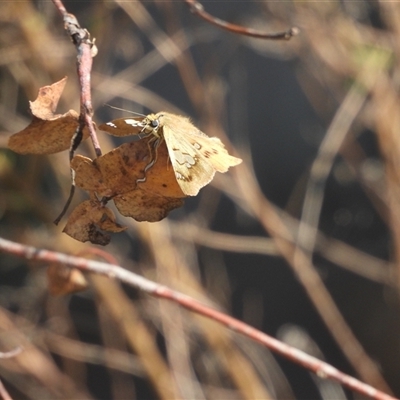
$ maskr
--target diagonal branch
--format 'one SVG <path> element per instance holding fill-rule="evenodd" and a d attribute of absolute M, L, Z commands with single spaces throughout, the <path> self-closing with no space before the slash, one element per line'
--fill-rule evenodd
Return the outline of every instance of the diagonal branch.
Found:
<path fill-rule="evenodd" d="M 276 353 L 304 367 L 322 377 L 332 379 L 353 390 L 365 396 L 379 400 L 395 400 L 393 397 L 366 384 L 350 376 L 345 374 L 328 364 L 280 341 L 234 318 L 212 308 L 198 301 L 191 297 L 147 279 L 118 266 L 101 262 L 28 246 L 0 238 L 0 251 L 15 255 L 30 260 L 36 260 L 54 263 L 59 263 L 82 270 L 104 275 L 118 280 L 147 293 L 153 296 L 174 302 L 191 311 L 200 314 L 216 321 L 232 330 L 250 338 L 255 341 L 267 347 Z"/>

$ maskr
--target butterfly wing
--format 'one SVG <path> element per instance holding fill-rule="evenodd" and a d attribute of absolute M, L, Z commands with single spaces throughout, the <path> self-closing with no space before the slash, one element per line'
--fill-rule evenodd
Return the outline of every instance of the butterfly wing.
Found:
<path fill-rule="evenodd" d="M 169 126 L 164 126 L 163 129 L 164 136 L 172 166 L 174 170 L 177 181 L 183 192 L 187 195 L 194 196 L 198 194 L 199 190 L 210 182 L 213 178 L 215 174 L 215 170 L 210 163 L 203 161 L 203 157 L 193 145 L 184 137 L 176 135 Z"/>
<path fill-rule="evenodd" d="M 241 163 L 243 161 L 241 159 L 230 155 L 223 144 L 219 138 L 213 137 L 194 135 L 190 135 L 188 139 L 198 151 L 213 167 L 217 171 L 223 173 L 227 172 L 230 167 L 235 166 Z"/>
<path fill-rule="evenodd" d="M 143 122 L 143 117 L 137 117 L 133 118 L 124 118 L 116 119 L 112 121 L 99 125 L 99 129 L 103 131 L 107 132 L 112 135 L 121 137 L 125 136 L 134 135 L 141 133 L 144 127 Z"/>
<path fill-rule="evenodd" d="M 186 121 L 187 125 L 184 131 L 180 129 L 183 125 L 178 125 L 178 128 L 174 131 L 168 123 L 163 124 L 163 133 L 167 146 L 172 165 L 174 169 L 176 178 L 183 192 L 188 195 L 194 196 L 198 194 L 199 190 L 210 182 L 213 178 L 216 171 L 221 172 L 226 172 L 230 166 L 238 165 L 243 160 L 229 155 L 222 142 L 217 138 L 211 138 L 195 128 L 187 119 Z"/>

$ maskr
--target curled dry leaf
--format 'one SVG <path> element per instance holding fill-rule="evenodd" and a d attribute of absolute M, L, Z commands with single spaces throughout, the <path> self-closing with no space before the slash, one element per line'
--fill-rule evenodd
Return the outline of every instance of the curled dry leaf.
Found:
<path fill-rule="evenodd" d="M 59 296 L 80 291 L 87 289 L 88 283 L 85 277 L 81 271 L 75 268 L 70 268 L 64 265 L 60 264 L 51 264 L 47 269 L 47 275 L 49 292 L 54 296 Z"/>
<path fill-rule="evenodd" d="M 105 245 L 111 241 L 110 232 L 121 232 L 127 228 L 116 223 L 114 214 L 110 209 L 106 207 L 97 200 L 87 200 L 78 205 L 69 216 L 68 221 L 63 231 L 73 238 L 82 242 L 89 241 L 94 244 Z"/>
<path fill-rule="evenodd" d="M 150 137 L 137 141 L 123 144 L 106 154 L 93 160 L 79 155 L 74 157 L 71 163 L 71 167 L 76 171 L 76 185 L 81 188 L 88 191 L 95 191 L 102 196 L 113 197 L 116 195 L 130 192 L 138 186 L 143 190 L 168 197 L 185 197 L 176 180 L 175 175 L 168 156 L 168 152 L 164 142 L 155 150 L 152 143 L 148 143 L 153 139 Z M 145 169 L 149 165 L 155 156 L 157 160 L 145 173 Z"/>
<path fill-rule="evenodd" d="M 100 196 L 106 197 L 114 200 L 116 206 L 122 215 L 132 217 L 136 220 L 154 222 L 165 218 L 169 211 L 183 205 L 183 198 L 186 197 L 176 180 L 175 175 L 168 156 L 168 151 L 164 142 L 154 149 L 151 136 L 139 141 L 123 144 L 112 151 L 94 160 L 81 156 L 75 156 L 71 163 L 71 167 L 75 170 L 76 175 L 75 180 L 77 186 L 90 192 L 95 192 Z M 148 168 L 155 156 L 157 160 L 152 166 Z"/>
<path fill-rule="evenodd" d="M 36 101 L 30 102 L 30 107 L 33 117 L 32 121 L 26 128 L 10 137 L 8 145 L 11 150 L 21 154 L 52 154 L 69 149 L 71 144 L 71 140 L 79 125 L 78 119 L 79 115 L 76 111 L 70 110 L 64 114 L 54 114 L 67 80 L 67 76 L 61 80 L 51 85 L 40 88 Z M 88 128 L 83 128 L 83 140 L 89 136 Z"/>
<path fill-rule="evenodd" d="M 161 220 L 166 217 L 171 210 L 182 206 L 184 202 L 182 198 L 165 197 L 154 193 L 148 192 L 138 187 L 137 189 L 121 195 L 115 196 L 113 199 L 116 206 L 120 213 L 125 216 L 134 218 L 135 220 L 140 221 L 156 222 Z"/>

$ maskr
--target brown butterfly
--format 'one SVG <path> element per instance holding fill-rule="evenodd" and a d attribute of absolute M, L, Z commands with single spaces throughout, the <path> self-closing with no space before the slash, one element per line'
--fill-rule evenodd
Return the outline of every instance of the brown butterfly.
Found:
<path fill-rule="evenodd" d="M 172 166 L 179 186 L 186 195 L 193 196 L 197 195 L 200 189 L 209 183 L 213 178 L 216 171 L 224 173 L 232 166 L 240 164 L 242 160 L 228 154 L 223 143 L 217 138 L 208 136 L 193 125 L 188 118 L 166 112 L 161 112 L 143 117 L 117 119 L 99 126 L 100 129 L 116 136 L 125 136 L 135 134 L 155 135 L 154 145 L 155 149 L 165 140 Z M 148 165 L 147 171 L 156 161 L 156 155 Z"/>

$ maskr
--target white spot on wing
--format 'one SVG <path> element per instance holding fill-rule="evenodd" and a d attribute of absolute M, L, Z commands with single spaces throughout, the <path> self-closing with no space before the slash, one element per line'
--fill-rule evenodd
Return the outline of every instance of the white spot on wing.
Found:
<path fill-rule="evenodd" d="M 118 128 L 117 127 L 113 122 L 108 122 L 105 124 L 114 128 Z"/>
<path fill-rule="evenodd" d="M 134 127 L 139 126 L 143 126 L 140 122 L 134 119 L 124 119 L 124 121 L 125 123 Z"/>

